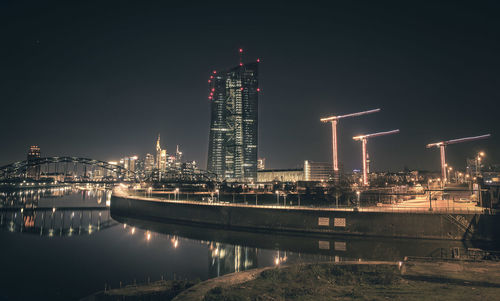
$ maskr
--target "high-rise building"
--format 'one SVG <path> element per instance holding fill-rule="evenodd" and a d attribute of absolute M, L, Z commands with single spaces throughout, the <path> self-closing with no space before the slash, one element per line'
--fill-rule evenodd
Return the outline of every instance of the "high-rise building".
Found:
<path fill-rule="evenodd" d="M 159 170 L 161 171 L 165 171 L 167 168 L 167 162 L 168 158 L 167 151 L 166 149 L 162 149 L 160 153 Z"/>
<path fill-rule="evenodd" d="M 260 158 L 258 159 L 257 168 L 259 170 L 265 170 L 265 165 L 266 159 L 264 158 Z"/>
<path fill-rule="evenodd" d="M 145 172 L 149 175 L 152 171 L 155 165 L 154 162 L 154 157 L 153 155 L 148 153 L 149 154 L 146 154 L 144 161 L 144 168 Z"/>
<path fill-rule="evenodd" d="M 138 158 L 138 156 L 132 156 L 130 157 L 129 158 L 129 162 L 128 166 L 129 165 L 128 169 L 133 172 L 136 171 L 136 166 Z"/>
<path fill-rule="evenodd" d="M 209 138 L 208 160 L 207 169 L 228 180 L 241 181 L 255 181 L 257 176 L 258 130 L 258 61 L 251 63 L 242 63 L 228 71 L 220 72 L 214 71 L 209 80 L 209 99 L 211 103 L 211 122 Z"/>
<path fill-rule="evenodd" d="M 28 166 L 26 171 L 26 175 L 28 178 L 39 179 L 40 175 L 40 165 L 32 165 L 30 164 L 34 164 L 36 160 L 40 158 L 41 156 L 40 148 L 38 146 L 34 145 L 29 147 L 31 148 L 30 149 L 27 155 Z"/>
<path fill-rule="evenodd" d="M 155 161 L 157 170 L 158 169 L 162 169 L 160 168 L 161 162 L 161 152 L 162 150 L 160 144 L 160 135 L 159 133 L 156 145 L 156 159 Z"/>
<path fill-rule="evenodd" d="M 176 150 L 175 161 L 180 162 L 182 161 L 182 154 L 183 154 L 180 150 L 179 145 L 177 145 Z"/>

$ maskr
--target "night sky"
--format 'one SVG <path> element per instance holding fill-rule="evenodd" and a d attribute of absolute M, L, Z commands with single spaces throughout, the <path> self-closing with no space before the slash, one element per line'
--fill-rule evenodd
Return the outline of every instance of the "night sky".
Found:
<path fill-rule="evenodd" d="M 427 143 L 448 139 L 491 133 L 490 140 L 451 146 L 447 150 L 448 162 L 453 166 L 464 168 L 466 157 L 484 149 L 489 163 L 500 162 L 500 89 L 500 22 L 498 1 L 441 2 L 435 1 L 344 1 L 321 5 L 310 1 L 294 4 L 287 1 L 204 3 L 160 1 L 153 3 L 142 1 L 0 1 L 0 113 L 0 165 L 25 159 L 29 144 L 39 144 L 43 156 L 70 155 L 107 160 L 154 151 L 156 136 L 161 133 L 163 146 L 170 152 L 179 143 L 187 159 L 199 161 L 201 167 L 206 168 L 210 110 L 207 81 L 212 70 L 226 69 L 238 63 L 238 48 L 244 48 L 246 60 L 260 59 L 259 157 L 266 157 L 267 168 L 293 168 L 303 164 L 303 160 L 331 161 L 331 129 L 318 120 L 331 114 L 341 114 L 381 107 L 381 113 L 342 121 L 339 127 L 340 160 L 347 171 L 361 166 L 361 145 L 351 139 L 354 135 L 400 128 L 401 134 L 373 139 L 368 144 L 373 170 L 439 169 L 439 151 L 424 148 Z"/>

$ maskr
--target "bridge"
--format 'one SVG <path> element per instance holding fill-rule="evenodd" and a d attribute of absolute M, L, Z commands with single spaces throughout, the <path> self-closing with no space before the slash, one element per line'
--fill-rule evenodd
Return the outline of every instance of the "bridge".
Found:
<path fill-rule="evenodd" d="M 156 169 L 147 174 L 143 171 L 133 171 L 122 166 L 103 161 L 88 158 L 64 156 L 65 157 L 45 157 L 16 162 L 0 167 L 0 180 L 18 180 L 21 178 L 31 178 L 37 180 L 41 178 L 51 178 L 60 182 L 69 183 L 114 183 L 118 182 L 143 180 L 147 182 L 176 183 L 197 183 L 218 182 L 217 175 L 211 172 L 184 165 L 178 166 L 173 166 L 161 171 Z"/>
<path fill-rule="evenodd" d="M 16 162 L 0 167 L 0 179 L 19 178 L 17 177 L 27 175 L 28 170 L 35 168 L 37 175 L 62 175 L 66 176 L 70 174 L 76 175 L 78 172 L 82 173 L 86 178 L 88 174 L 87 167 L 90 167 L 91 174 L 94 175 L 96 170 L 100 170 L 104 176 L 104 172 L 111 178 L 115 178 L 122 179 L 126 177 L 135 178 L 136 174 L 135 172 L 118 165 L 113 164 L 103 161 L 87 158 L 63 156 L 65 157 L 44 157 L 21 161 Z M 83 172 L 81 169 L 83 165 Z M 72 164 L 74 166 L 68 166 Z"/>

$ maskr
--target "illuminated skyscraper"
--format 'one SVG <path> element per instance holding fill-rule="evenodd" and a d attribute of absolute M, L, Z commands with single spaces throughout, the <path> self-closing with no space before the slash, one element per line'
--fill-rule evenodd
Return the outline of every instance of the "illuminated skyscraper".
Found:
<path fill-rule="evenodd" d="M 157 170 L 158 169 L 160 169 L 161 161 L 161 152 L 160 139 L 160 135 L 159 133 L 156 145 L 156 159 L 155 161 Z"/>
<path fill-rule="evenodd" d="M 209 140 L 208 160 L 207 169 L 228 180 L 255 181 L 257 176 L 258 130 L 258 61 L 246 64 L 241 63 L 237 66 L 225 72 L 218 72 L 214 71 L 209 80 L 209 100 L 211 100 L 211 122 Z"/>
<path fill-rule="evenodd" d="M 148 153 L 149 154 L 146 154 L 144 162 L 144 168 L 145 172 L 149 175 L 152 171 L 154 167 L 154 157 L 153 155 Z"/>
<path fill-rule="evenodd" d="M 39 179 L 40 175 L 40 165 L 35 165 L 31 166 L 31 164 L 34 164 L 36 160 L 40 158 L 41 156 L 40 148 L 37 146 L 30 146 L 30 149 L 27 155 L 28 167 L 26 173 L 27 178 Z"/>

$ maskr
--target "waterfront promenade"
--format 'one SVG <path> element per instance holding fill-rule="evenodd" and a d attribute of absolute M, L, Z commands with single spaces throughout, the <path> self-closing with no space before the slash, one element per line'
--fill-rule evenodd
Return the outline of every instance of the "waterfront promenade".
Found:
<path fill-rule="evenodd" d="M 282 204 L 278 205 L 264 204 L 266 205 L 253 204 L 252 202 L 244 203 L 216 202 L 206 202 L 186 199 L 182 200 L 168 199 L 161 196 L 168 195 L 175 195 L 175 191 L 153 191 L 151 192 L 130 190 L 122 186 L 117 186 L 113 191 L 114 196 L 125 198 L 131 198 L 155 202 L 167 202 L 181 204 L 206 205 L 230 207 L 265 208 L 293 210 L 313 210 L 318 211 L 375 212 L 426 213 L 432 212 L 439 213 L 460 213 L 475 214 L 488 213 L 495 214 L 496 210 L 485 210 L 485 208 L 478 207 L 475 202 L 455 202 L 452 200 L 432 200 L 432 208 L 428 199 L 424 196 L 419 196 L 415 199 L 393 204 L 380 204 L 376 206 L 347 207 L 343 206 L 335 206 L 335 203 L 330 206 L 305 206 Z"/>

